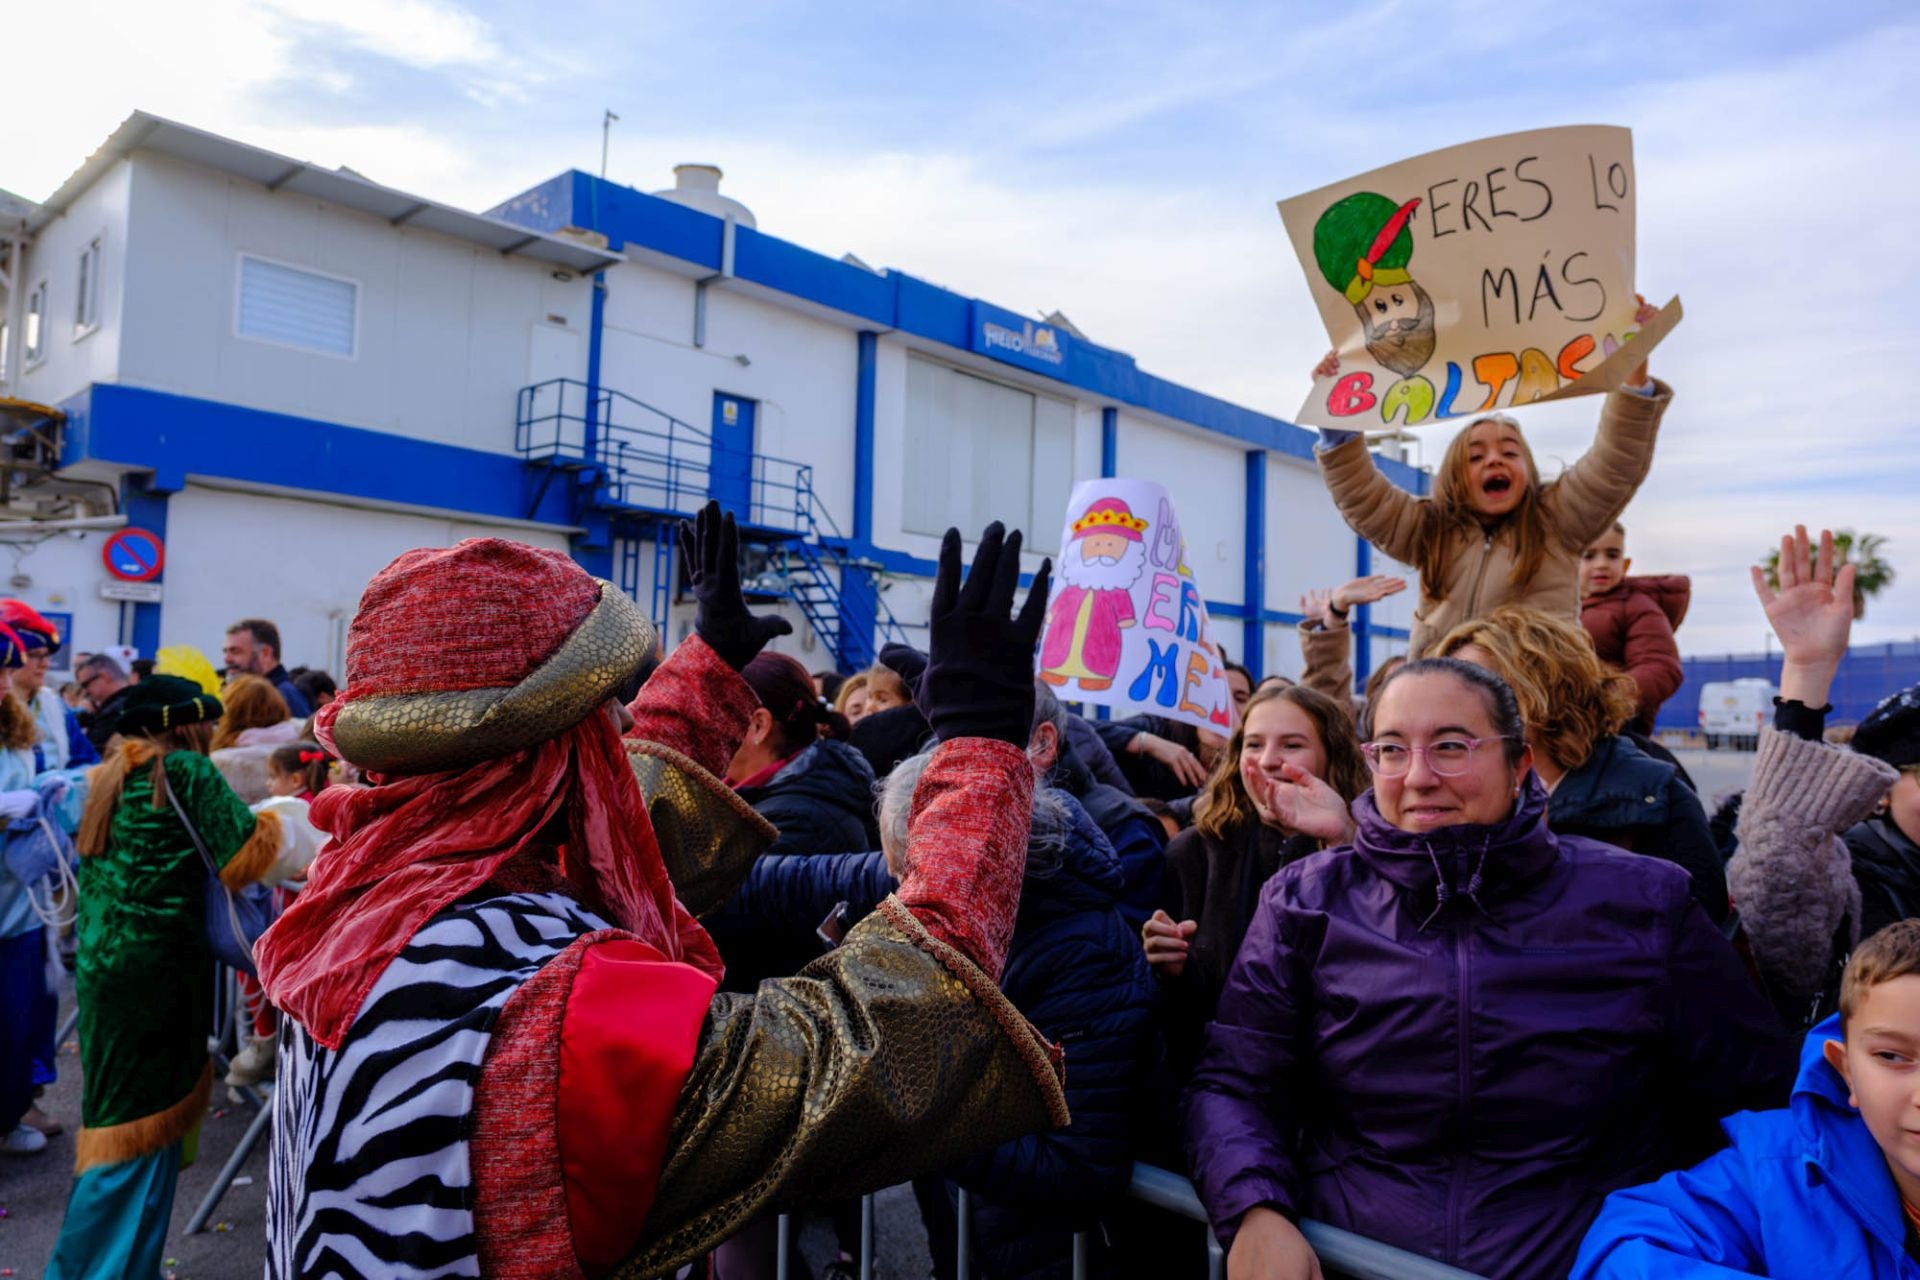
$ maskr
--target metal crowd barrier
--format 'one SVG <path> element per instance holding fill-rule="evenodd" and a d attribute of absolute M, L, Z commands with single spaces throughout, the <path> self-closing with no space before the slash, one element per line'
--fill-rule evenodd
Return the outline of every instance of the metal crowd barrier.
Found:
<path fill-rule="evenodd" d="M 1470 1273 L 1327 1224 L 1305 1221 L 1301 1227 L 1328 1276 L 1359 1280 L 1481 1280 Z M 1157 1167 L 1136 1163 L 1132 1169 L 1128 1197 L 1203 1224 L 1208 1218 L 1191 1183 L 1184 1177 Z M 956 1270 L 960 1280 L 971 1280 L 972 1243 L 970 1215 L 971 1194 L 963 1188 L 958 1192 Z M 862 1197 L 858 1280 L 872 1280 L 874 1272 L 874 1195 Z M 783 1214 L 778 1218 L 776 1280 L 788 1280 L 793 1230 L 791 1215 Z M 1072 1280 L 1087 1280 L 1091 1249 L 1087 1231 L 1072 1236 Z M 1206 1232 L 1206 1264 L 1208 1280 L 1222 1280 L 1225 1274 L 1225 1253 L 1211 1231 Z"/>

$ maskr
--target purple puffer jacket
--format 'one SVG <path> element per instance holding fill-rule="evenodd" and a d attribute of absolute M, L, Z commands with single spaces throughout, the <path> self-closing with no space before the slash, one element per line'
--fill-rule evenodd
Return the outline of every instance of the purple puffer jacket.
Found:
<path fill-rule="evenodd" d="M 1357 843 L 1291 863 L 1269 879 L 1231 974 L 1183 1106 L 1193 1177 L 1217 1233 L 1228 1243 L 1241 1215 L 1258 1204 L 1330 1223 L 1492 1278 L 1564 1276 L 1604 1196 L 1711 1151 L 1716 1120 L 1735 1110 L 1783 1105 L 1792 1079 L 1795 1050 L 1733 950 L 1690 897 L 1687 874 L 1668 862 L 1547 830 L 1545 789 L 1533 778 L 1515 814 L 1502 824 L 1453 827 L 1422 836 L 1398 830 L 1378 814 L 1371 791 L 1354 803 Z"/>

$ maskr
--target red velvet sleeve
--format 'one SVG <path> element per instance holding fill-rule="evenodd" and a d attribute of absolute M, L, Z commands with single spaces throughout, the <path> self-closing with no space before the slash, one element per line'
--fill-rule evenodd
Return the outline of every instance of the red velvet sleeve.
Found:
<path fill-rule="evenodd" d="M 656 743 L 686 756 L 717 777 L 722 777 L 745 734 L 749 717 L 759 703 L 750 686 L 703 641 L 695 635 L 682 642 L 645 683 L 628 709 L 635 722 L 627 737 Z"/>
<path fill-rule="evenodd" d="M 1012 744 L 981 738 L 961 738 L 944 743 L 936 750 L 914 791 L 905 858 L 908 872 L 896 896 L 933 935 L 958 949 L 997 982 L 1014 926 L 1024 873 L 1035 777 L 1027 754 Z"/>

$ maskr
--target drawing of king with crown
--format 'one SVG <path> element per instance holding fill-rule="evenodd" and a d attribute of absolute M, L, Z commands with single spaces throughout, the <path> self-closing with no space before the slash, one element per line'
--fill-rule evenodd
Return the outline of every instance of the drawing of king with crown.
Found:
<path fill-rule="evenodd" d="M 1114 496 L 1095 500 L 1069 528 L 1069 545 L 1059 567 L 1060 584 L 1049 608 L 1049 621 L 1042 650 L 1040 678 L 1055 687 L 1075 681 L 1083 692 L 1097 692 L 1110 688 L 1121 664 L 1124 629 L 1134 625 L 1137 617 L 1129 588 L 1142 576 L 1146 562 L 1145 532 L 1150 521 L 1135 516 L 1126 502 Z"/>

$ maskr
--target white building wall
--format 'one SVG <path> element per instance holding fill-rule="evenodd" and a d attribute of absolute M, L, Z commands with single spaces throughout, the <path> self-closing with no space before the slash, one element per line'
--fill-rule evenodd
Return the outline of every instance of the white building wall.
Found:
<path fill-rule="evenodd" d="M 47 282 L 49 304 L 42 359 L 21 371 L 17 388 L 7 388 L 7 394 L 54 405 L 98 381 L 114 381 L 119 374 L 122 336 L 125 331 L 123 285 L 129 253 L 128 232 L 132 166 L 124 161 L 112 167 L 77 200 L 65 216 L 50 223 L 28 247 L 21 286 L 23 297 L 43 280 Z M 100 324 L 86 333 L 76 329 L 81 253 L 96 236 L 102 238 L 102 261 L 99 285 Z M 24 362 L 24 323 L 8 335 L 16 369 Z M 14 322 L 24 321 L 25 302 L 9 311 Z"/>
<path fill-rule="evenodd" d="M 403 551 L 422 546 L 447 546 L 468 537 L 497 536 L 565 552 L 567 538 L 519 526 L 495 526 L 438 516 L 399 513 L 190 485 L 169 501 L 166 579 L 160 643 L 196 645 L 218 665 L 226 628 L 241 617 L 258 616 L 274 621 L 282 632 L 286 665 L 322 666 L 342 678 L 345 631 L 369 579 Z"/>
<path fill-rule="evenodd" d="M 853 330 L 713 284 L 707 288 L 706 345 L 693 345 L 696 286 L 692 280 L 645 264 L 631 263 L 611 269 L 603 333 L 601 384 L 682 421 L 704 434 L 710 431 L 716 392 L 756 401 L 756 450 L 761 456 L 811 464 L 814 494 L 844 534 L 852 533 L 854 424 L 857 383 L 857 336 Z M 613 421 L 664 431 L 664 424 L 616 403 Z M 791 474 L 774 467 L 768 475 L 786 484 Z"/>
<path fill-rule="evenodd" d="M 286 192 L 270 192 L 258 185 L 144 153 L 131 163 L 133 232 L 126 267 L 127 316 L 118 375 L 128 384 L 498 453 L 513 452 L 516 393 L 537 377 L 584 377 L 591 302 L 590 279 L 537 263 Z M 359 287 L 356 352 L 350 358 L 294 349 L 236 336 L 237 281 L 242 253 L 356 281 Z"/>
<path fill-rule="evenodd" d="M 69 615 L 73 621 L 62 650 L 50 671 L 50 679 L 57 681 L 67 678 L 73 651 L 94 651 L 120 642 L 121 605 L 100 598 L 99 585 L 108 578 L 101 559 L 107 531 L 78 534 L 58 534 L 37 543 L 7 543 L 12 581 L 4 590 L 40 611 Z"/>
<path fill-rule="evenodd" d="M 1243 600 L 1246 507 L 1245 456 L 1248 447 L 1239 441 L 1178 429 L 1122 409 L 1119 418 L 1118 475 L 1157 482 L 1168 489 L 1186 539 L 1189 564 L 1204 599 L 1238 604 Z M 1216 635 L 1234 655 L 1241 649 L 1237 619 L 1216 619 L 1213 624 Z"/>

